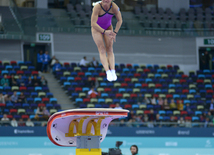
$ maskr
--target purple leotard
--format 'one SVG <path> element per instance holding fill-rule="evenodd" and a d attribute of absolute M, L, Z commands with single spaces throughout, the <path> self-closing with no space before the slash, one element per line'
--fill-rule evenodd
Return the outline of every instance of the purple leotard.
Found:
<path fill-rule="evenodd" d="M 112 7 L 112 3 L 108 11 L 104 10 L 104 9 L 100 3 L 99 3 L 101 7 L 105 12 L 103 15 L 99 15 L 98 17 L 97 24 L 102 28 L 106 30 L 110 25 L 111 27 L 112 18 L 114 14 L 110 13 L 109 12 Z"/>

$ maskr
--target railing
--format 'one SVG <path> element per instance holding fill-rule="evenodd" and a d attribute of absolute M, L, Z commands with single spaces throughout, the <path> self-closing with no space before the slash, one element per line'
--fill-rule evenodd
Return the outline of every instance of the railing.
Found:
<path fill-rule="evenodd" d="M 214 128 L 214 122 L 207 122 L 209 123 L 203 122 L 186 122 L 179 124 L 181 123 L 173 122 L 130 122 L 123 122 L 125 123 L 118 122 L 114 122 L 114 121 L 110 123 L 109 126 L 118 127 L 146 127 L 150 128 L 159 127 L 181 127 L 188 128 L 197 127 L 204 128 L 202 127 L 209 128 Z M 35 127 L 36 126 L 45 126 L 47 125 L 47 121 L 32 121 Z M 0 126 L 11 126 L 11 121 L 0 121 Z M 22 121 L 22 122 L 17 121 L 18 125 L 19 123 L 23 123 L 26 124 L 26 121 Z"/>

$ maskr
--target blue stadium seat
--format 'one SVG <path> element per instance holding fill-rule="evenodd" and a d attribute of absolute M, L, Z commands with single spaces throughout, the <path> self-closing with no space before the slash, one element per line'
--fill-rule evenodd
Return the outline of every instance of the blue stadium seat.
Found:
<path fill-rule="evenodd" d="M 102 98 L 106 98 L 109 97 L 108 93 L 102 93 L 101 96 Z"/>
<path fill-rule="evenodd" d="M 154 93 L 157 94 L 157 93 L 161 93 L 161 89 L 154 89 Z"/>
<path fill-rule="evenodd" d="M 107 87 L 107 83 L 105 82 L 101 82 L 100 85 L 100 87 Z"/>
<path fill-rule="evenodd" d="M 140 83 L 135 83 L 134 86 L 136 88 L 141 88 L 142 86 L 142 84 Z"/>
<path fill-rule="evenodd" d="M 36 86 L 35 89 L 35 91 L 42 91 L 42 87 L 38 86 Z"/>
<path fill-rule="evenodd" d="M 83 87 L 82 90 L 83 92 L 87 92 L 91 90 L 90 89 L 89 87 Z"/>
<path fill-rule="evenodd" d="M 100 104 L 95 104 L 95 108 L 102 108 L 102 105 Z"/>
<path fill-rule="evenodd" d="M 48 92 L 47 91 L 46 96 L 49 98 L 53 97 L 53 93 Z"/>
<path fill-rule="evenodd" d="M 105 103 L 105 99 L 101 98 L 99 98 L 98 101 L 99 104 Z"/>
<path fill-rule="evenodd" d="M 190 100 L 184 100 L 183 104 L 184 103 L 185 104 L 189 103 L 190 105 Z"/>
<path fill-rule="evenodd" d="M 196 90 L 194 89 L 190 89 L 189 92 L 191 94 L 195 94 L 196 92 Z"/>
<path fill-rule="evenodd" d="M 145 82 L 147 83 L 152 82 L 152 79 L 150 78 L 146 78 Z"/>
<path fill-rule="evenodd" d="M 166 115 L 166 111 L 163 110 L 159 110 L 158 114 L 159 113 L 161 115 Z"/>
<path fill-rule="evenodd" d="M 77 103 L 83 103 L 83 99 L 81 98 L 76 98 L 75 101 Z"/>
<path fill-rule="evenodd" d="M 127 99 L 120 99 L 120 104 L 123 104 L 127 103 Z"/>
<path fill-rule="evenodd" d="M 192 119 L 192 121 L 199 121 L 199 117 L 195 116 L 193 116 Z"/>
<path fill-rule="evenodd" d="M 92 73 L 90 72 L 86 72 L 85 75 L 87 77 L 92 76 Z"/>
<path fill-rule="evenodd" d="M 169 88 L 175 88 L 175 84 L 169 84 Z"/>
<path fill-rule="evenodd" d="M 37 104 L 42 102 L 42 99 L 38 97 L 34 98 L 34 103 L 36 103 Z"/>
<path fill-rule="evenodd" d="M 161 78 L 161 74 L 155 74 L 155 78 Z"/>
<path fill-rule="evenodd" d="M 5 70 L 2 70 L 1 73 L 1 75 L 8 74 L 9 74 L 9 71 Z"/>
<path fill-rule="evenodd" d="M 173 94 L 173 99 L 179 99 L 180 97 L 180 95 L 178 94 Z"/>
<path fill-rule="evenodd" d="M 57 103 L 57 99 L 55 98 L 50 98 L 50 103 L 55 104 Z"/>
<path fill-rule="evenodd" d="M 132 107 L 132 109 L 138 109 L 139 107 L 139 105 L 137 104 L 133 104 Z"/>

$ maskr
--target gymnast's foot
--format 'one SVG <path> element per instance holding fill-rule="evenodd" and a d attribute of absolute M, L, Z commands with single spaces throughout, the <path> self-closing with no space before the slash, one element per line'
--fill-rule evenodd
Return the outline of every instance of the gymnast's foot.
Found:
<path fill-rule="evenodd" d="M 112 75 L 113 79 L 113 81 L 116 81 L 117 80 L 117 76 L 115 70 L 111 70 Z"/>
<path fill-rule="evenodd" d="M 113 81 L 113 75 L 111 71 L 109 69 L 107 72 L 106 70 L 107 79 L 109 82 Z"/>

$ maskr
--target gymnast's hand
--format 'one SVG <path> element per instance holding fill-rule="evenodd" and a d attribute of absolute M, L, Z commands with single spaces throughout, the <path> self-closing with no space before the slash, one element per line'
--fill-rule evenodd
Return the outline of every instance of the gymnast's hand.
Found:
<path fill-rule="evenodd" d="M 105 36 L 106 34 L 109 38 L 110 39 L 114 39 L 115 37 L 114 36 L 114 32 L 111 30 L 106 30 L 105 32 Z"/>

